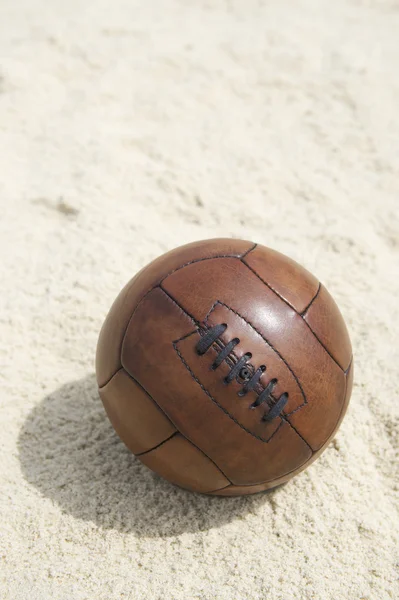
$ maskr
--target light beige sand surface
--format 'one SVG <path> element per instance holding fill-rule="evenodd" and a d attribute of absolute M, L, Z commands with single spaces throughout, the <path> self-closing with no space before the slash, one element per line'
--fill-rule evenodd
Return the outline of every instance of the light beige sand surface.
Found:
<path fill-rule="evenodd" d="M 382 600 L 399 598 L 396 566 L 398 562 L 398 311 L 399 7 L 396 1 L 114 0 L 3 0 L 0 6 L 0 67 L 1 329 L 0 596 L 2 600 L 291 600 Z M 93 378 L 95 344 L 104 317 L 119 288 L 144 264 L 167 249 L 191 240 L 219 236 L 248 238 L 287 253 L 315 273 L 336 298 L 350 328 L 355 354 L 355 383 L 351 405 L 338 436 L 319 461 L 280 490 L 248 498 L 226 499 L 190 494 L 163 481 L 140 464 L 118 440 L 104 414 Z"/>

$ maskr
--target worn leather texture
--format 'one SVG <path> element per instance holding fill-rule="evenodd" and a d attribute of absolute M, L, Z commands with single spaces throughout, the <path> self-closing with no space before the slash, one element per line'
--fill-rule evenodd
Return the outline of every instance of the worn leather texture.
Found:
<path fill-rule="evenodd" d="M 280 253 L 249 241 L 221 238 L 188 244 L 159 257 L 138 273 L 123 289 L 112 306 L 100 333 L 96 358 L 96 369 L 99 392 L 110 420 L 122 440 L 144 464 L 173 483 L 193 491 L 221 495 L 251 494 L 272 488 L 287 481 L 314 461 L 331 441 L 345 413 L 351 394 L 353 375 L 352 349 L 347 329 L 337 305 L 325 287 L 301 265 Z M 240 396 L 246 381 L 239 373 L 228 385 L 224 379 L 239 359 L 249 353 L 248 368 L 251 375 L 263 364 L 264 370 L 256 387 Z M 198 355 L 196 344 L 209 329 L 223 322 L 228 327 L 204 354 Z M 219 353 L 233 338 L 240 341 L 216 370 L 211 367 Z M 268 422 L 267 416 L 283 393 L 289 396 L 282 411 Z M 272 380 L 275 384 L 266 401 L 256 405 L 255 401 Z"/>

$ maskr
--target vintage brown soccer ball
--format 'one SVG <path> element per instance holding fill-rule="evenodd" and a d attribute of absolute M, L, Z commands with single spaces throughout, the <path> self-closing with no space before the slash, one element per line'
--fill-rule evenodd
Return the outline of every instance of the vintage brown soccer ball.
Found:
<path fill-rule="evenodd" d="M 239 495 L 260 492 L 285 482 L 308 466 L 325 448 L 336 432 L 345 413 L 352 390 L 353 368 L 351 344 L 345 324 L 337 305 L 326 289 L 314 276 L 293 260 L 269 248 L 247 241 L 223 238 L 195 242 L 175 249 L 159 257 L 136 274 L 117 297 L 102 327 L 97 347 L 96 370 L 100 396 L 115 430 L 131 451 L 148 467 L 174 484 L 193 491 L 218 495 Z"/>

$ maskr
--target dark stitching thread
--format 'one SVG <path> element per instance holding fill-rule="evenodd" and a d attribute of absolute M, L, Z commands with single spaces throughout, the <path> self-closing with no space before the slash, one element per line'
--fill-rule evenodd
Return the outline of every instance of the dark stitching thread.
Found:
<path fill-rule="evenodd" d="M 240 259 L 241 260 L 242 260 L 251 252 L 256 249 L 256 248 L 258 244 L 257 243 L 253 243 L 255 244 L 239 257 Z"/>
<path fill-rule="evenodd" d="M 249 488 L 274 482 L 279 480 L 293 473 L 304 470 L 305 466 L 310 459 L 307 459 L 304 463 L 288 472 L 274 479 L 268 479 L 262 482 L 247 484 L 236 484 L 232 482 L 232 484 L 219 489 L 225 489 L 230 487 L 234 488 L 241 487 L 247 487 Z M 313 454 L 316 453 L 309 446 Z M 214 492 L 204 492 L 209 494 Z M 219 490 L 213 490 L 215 492 Z M 276 486 L 281 485 L 280 483 Z M 286 423 L 290 424 L 289 422 Z"/>
<path fill-rule="evenodd" d="M 166 295 L 168 300 L 172 301 L 183 313 L 191 319 L 194 324 L 198 325 L 199 323 L 191 314 L 178 303 L 176 299 L 169 294 L 162 286 L 161 283 L 158 285 L 151 289 L 159 289 Z"/>
<path fill-rule="evenodd" d="M 289 301 L 285 299 L 282 295 L 259 275 L 244 259 L 240 259 L 241 262 L 250 270 L 271 290 L 283 301 L 289 306 L 296 312 L 295 308 L 291 305 Z"/>
<path fill-rule="evenodd" d="M 196 333 L 199 333 L 198 329 L 193 330 L 195 331 L 190 331 L 190 332 L 184 335 L 177 340 L 171 343 L 176 343 L 184 340 Z"/>
<path fill-rule="evenodd" d="M 315 295 L 311 300 L 310 302 L 306 307 L 300 314 L 300 316 L 304 317 L 306 313 L 309 309 L 313 303 L 317 298 L 320 292 L 321 288 L 322 287 L 320 281 L 319 284 L 317 291 Z"/>
<path fill-rule="evenodd" d="M 327 447 L 328 445 L 335 436 L 337 432 L 337 426 L 340 421 L 343 412 L 347 409 L 348 403 L 347 401 L 345 405 L 345 402 L 347 390 L 348 379 L 349 378 L 345 377 L 345 384 L 344 389 L 343 400 L 338 417 L 336 423 L 332 432 L 324 443 L 323 443 L 322 447 Z M 353 359 L 353 355 L 352 354 L 350 365 L 345 373 L 346 375 L 351 366 Z M 317 450 L 313 452 L 317 452 Z"/>
<path fill-rule="evenodd" d="M 215 308 L 216 306 L 219 302 L 219 300 L 216 300 L 212 305 L 208 312 L 207 313 L 204 319 L 205 324 L 207 322 L 209 317 L 211 313 Z"/>
<path fill-rule="evenodd" d="M 163 277 L 160 282 L 161 283 L 168 277 L 177 271 L 185 267 L 195 263 L 207 260 L 217 259 L 224 258 L 235 258 L 241 261 L 241 257 L 246 255 L 248 252 L 253 250 L 256 244 L 252 247 L 242 255 L 232 254 L 217 255 L 205 257 L 194 259 L 183 264 L 179 266 L 172 270 Z"/>
<path fill-rule="evenodd" d="M 136 453 L 135 456 L 139 457 L 153 451 L 161 446 L 172 438 L 179 433 L 179 431 L 175 431 L 174 433 L 169 436 L 169 437 L 162 441 L 158 444 L 152 448 L 146 451 L 140 453 Z"/>
<path fill-rule="evenodd" d="M 193 322 L 197 324 L 199 322 L 185 310 L 181 307 L 177 301 L 161 287 L 161 284 L 158 284 L 149 289 L 140 300 L 135 307 L 128 321 L 127 325 L 123 334 L 119 352 L 119 359 L 123 368 L 122 359 L 122 351 L 127 331 L 134 316 L 140 305 L 153 290 L 159 288 L 168 298 L 170 300 L 176 304 L 184 314 L 190 318 Z M 118 371 L 117 371 L 103 384 L 102 388 L 109 383 Z"/>
<path fill-rule="evenodd" d="M 235 484 L 231 483 L 227 485 L 222 487 L 222 488 L 213 489 L 213 490 L 207 492 L 203 492 L 201 493 L 208 494 L 212 494 L 219 491 L 229 488 L 233 486 L 233 488 Z"/>
<path fill-rule="evenodd" d="M 98 390 L 100 391 L 104 389 L 113 379 L 120 371 L 124 370 L 124 367 L 122 366 L 120 367 L 118 367 L 118 368 L 115 372 L 106 383 L 101 386 L 98 386 Z"/>
<path fill-rule="evenodd" d="M 314 452 L 312 448 L 308 442 L 306 440 L 292 424 L 287 418 L 289 416 L 291 416 L 292 412 L 290 415 L 282 416 L 282 420 L 286 422 L 296 433 L 303 441 L 308 447 L 311 451 L 311 452 L 313 456 Z"/>
<path fill-rule="evenodd" d="M 349 365 L 345 371 L 344 372 L 347 377 L 347 375 L 351 367 L 353 360 L 353 355 L 351 355 L 351 357 Z"/>
<path fill-rule="evenodd" d="M 330 352 L 324 345 L 320 339 L 314 331 L 307 322 L 306 319 L 302 319 L 312 333 L 316 339 L 322 347 L 330 357 L 343 373 L 345 373 L 344 369 L 343 368 L 337 361 Z"/>
<path fill-rule="evenodd" d="M 352 354 L 350 363 L 346 371 L 345 372 L 345 386 L 344 390 L 343 401 L 337 421 L 337 424 L 340 420 L 341 416 L 343 412 L 347 407 L 348 406 L 348 402 L 347 402 L 345 407 L 345 402 L 348 386 L 348 373 L 352 365 L 353 361 L 353 356 Z M 335 429 L 329 439 L 332 439 L 336 432 Z"/>
<path fill-rule="evenodd" d="M 172 342 L 173 345 L 177 344 L 182 341 L 195 334 L 198 333 L 198 329 L 196 329 L 192 331 L 177 339 Z"/>
<path fill-rule="evenodd" d="M 284 416 L 289 416 L 308 403 L 306 395 L 298 378 L 292 369 L 282 355 L 278 351 L 264 336 L 257 328 L 239 313 L 220 300 L 215 301 L 210 310 L 206 316 L 205 320 L 206 322 L 209 316 L 216 306 L 218 304 L 222 305 L 242 319 L 248 325 L 259 335 L 270 348 L 275 352 L 288 368 L 295 380 L 302 394 L 304 401 L 300 406 L 290 413 L 288 413 Z"/>
<path fill-rule="evenodd" d="M 231 480 L 227 476 L 222 470 L 218 464 L 208 455 L 207 455 L 203 449 L 199 447 L 190 439 L 181 432 L 173 421 L 171 417 L 167 414 L 151 395 L 137 379 L 133 376 L 131 374 L 127 369 L 123 367 L 123 369 L 128 376 L 130 378 L 141 388 L 154 403 L 158 408 L 165 416 L 177 429 L 176 433 L 179 433 L 185 439 L 190 443 L 209 459 L 228 481 L 232 484 Z"/>
<path fill-rule="evenodd" d="M 255 275 L 261 281 L 272 291 L 285 303 L 292 308 L 297 315 L 301 317 L 303 321 L 317 340 L 322 347 L 339 368 L 343 371 L 345 370 L 341 366 L 326 347 L 319 338 L 304 318 L 301 313 L 300 313 L 282 296 L 269 284 L 244 260 L 240 259 L 242 263 L 248 267 Z"/>
<path fill-rule="evenodd" d="M 204 386 L 196 376 L 184 358 L 177 346 L 177 343 L 182 340 L 177 340 L 173 342 L 174 348 L 181 360 L 184 365 L 189 372 L 191 376 L 197 383 L 206 394 L 226 415 L 242 429 L 257 439 L 263 442 L 268 443 L 278 431 L 282 425 L 283 420 L 281 417 L 281 421 L 279 425 L 269 438 L 263 438 L 255 434 L 244 426 L 219 403 L 210 393 Z M 192 334 L 197 333 L 197 331 L 193 331 Z"/>
<path fill-rule="evenodd" d="M 127 324 L 125 329 L 120 343 L 119 352 L 119 360 L 123 368 L 122 359 L 122 350 L 125 340 L 126 335 L 132 319 L 137 309 L 147 296 L 154 288 L 152 288 L 147 291 L 134 308 L 132 313 L 128 320 Z M 103 385 L 102 387 L 105 387 L 112 379 L 116 373 L 113 374 Z"/>

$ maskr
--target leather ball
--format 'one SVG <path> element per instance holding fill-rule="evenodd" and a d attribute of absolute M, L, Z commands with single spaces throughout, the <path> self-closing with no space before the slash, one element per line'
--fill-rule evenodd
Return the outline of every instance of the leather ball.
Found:
<path fill-rule="evenodd" d="M 174 484 L 192 491 L 224 496 L 250 494 L 270 489 L 287 481 L 316 459 L 332 439 L 343 418 L 351 395 L 353 372 L 351 343 L 342 315 L 327 289 L 308 271 L 292 259 L 267 247 L 244 240 L 223 238 L 195 242 L 177 248 L 157 258 L 137 273 L 115 299 L 101 330 L 96 353 L 96 372 L 100 396 L 115 430 L 130 450 L 148 467 Z"/>

